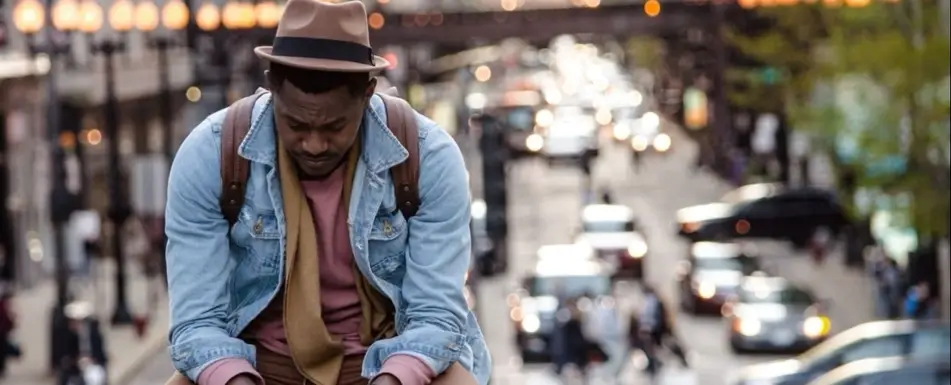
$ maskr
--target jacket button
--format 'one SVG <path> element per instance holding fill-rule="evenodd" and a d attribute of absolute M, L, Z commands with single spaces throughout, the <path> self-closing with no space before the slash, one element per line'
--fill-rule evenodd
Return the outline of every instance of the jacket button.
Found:
<path fill-rule="evenodd" d="M 254 233 L 259 234 L 262 232 L 263 228 L 262 218 L 259 217 L 256 222 L 253 228 Z"/>

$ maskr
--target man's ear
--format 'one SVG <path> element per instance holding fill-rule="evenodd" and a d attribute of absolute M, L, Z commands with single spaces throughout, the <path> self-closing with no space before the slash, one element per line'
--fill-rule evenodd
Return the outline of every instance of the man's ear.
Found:
<path fill-rule="evenodd" d="M 279 87 L 278 88 L 279 85 L 275 83 L 271 76 L 271 71 L 269 70 L 264 70 L 265 86 L 269 91 L 277 91 Z"/>
<path fill-rule="evenodd" d="M 377 80 L 375 77 L 371 77 L 369 80 L 366 91 L 365 92 L 365 96 L 368 100 L 375 92 L 375 91 L 377 84 Z"/>

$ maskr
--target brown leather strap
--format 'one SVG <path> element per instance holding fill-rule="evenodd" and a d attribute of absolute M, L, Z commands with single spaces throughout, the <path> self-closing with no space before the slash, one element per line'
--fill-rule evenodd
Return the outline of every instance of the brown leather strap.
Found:
<path fill-rule="evenodd" d="M 396 202 L 405 219 L 409 219 L 415 215 L 420 205 L 418 186 L 418 182 L 420 166 L 418 138 L 418 131 L 414 109 L 403 99 L 384 93 L 379 93 L 383 100 L 387 114 L 387 126 L 409 153 L 407 160 L 395 166 L 391 170 L 394 185 Z"/>
<path fill-rule="evenodd" d="M 253 117 L 252 112 L 255 103 L 264 92 L 260 90 L 254 94 L 243 98 L 234 103 L 229 107 L 221 129 L 220 171 L 222 186 L 220 198 L 220 206 L 223 216 L 229 221 L 229 228 L 236 222 L 244 202 L 246 183 L 248 179 L 249 167 L 249 161 L 238 155 L 238 148 L 250 129 Z"/>

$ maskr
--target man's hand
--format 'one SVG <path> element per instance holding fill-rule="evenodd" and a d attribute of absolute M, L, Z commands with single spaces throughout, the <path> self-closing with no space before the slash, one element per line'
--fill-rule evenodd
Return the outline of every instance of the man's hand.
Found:
<path fill-rule="evenodd" d="M 235 377 L 228 381 L 226 385 L 258 385 L 258 383 L 254 377 L 246 374 L 242 374 Z"/>
<path fill-rule="evenodd" d="M 395 376 L 391 374 L 386 373 L 374 378 L 370 385 L 402 385 L 399 379 Z"/>

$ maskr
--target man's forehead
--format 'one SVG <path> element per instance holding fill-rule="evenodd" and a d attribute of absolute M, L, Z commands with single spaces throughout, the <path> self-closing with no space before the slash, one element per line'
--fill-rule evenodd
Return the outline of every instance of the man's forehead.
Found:
<path fill-rule="evenodd" d="M 281 93 L 281 104 L 280 108 L 282 113 L 297 117 L 304 119 L 311 119 L 337 116 L 348 110 L 352 106 L 353 102 L 345 88 L 336 89 L 322 94 L 306 94 L 292 87 Z"/>

